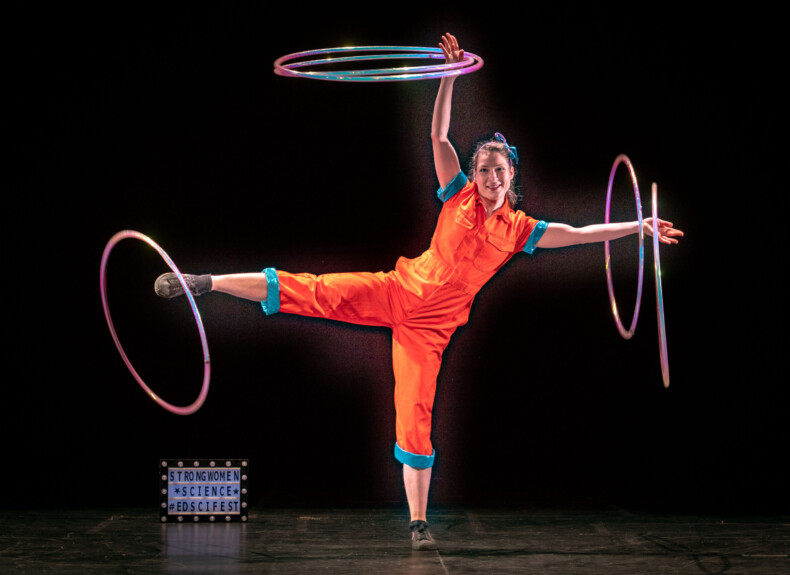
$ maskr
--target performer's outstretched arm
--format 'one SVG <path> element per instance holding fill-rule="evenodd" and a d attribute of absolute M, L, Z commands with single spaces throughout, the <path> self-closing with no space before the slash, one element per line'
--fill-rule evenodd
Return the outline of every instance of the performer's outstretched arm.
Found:
<path fill-rule="evenodd" d="M 431 130 L 431 136 L 435 167 L 440 186 L 444 188 L 457 176 L 460 170 L 460 163 L 456 152 L 448 138 L 451 114 L 452 92 L 456 76 L 445 76 L 441 79 L 433 114 Z M 462 60 L 465 52 L 459 48 L 456 38 L 449 33 L 443 36 L 439 45 L 443 50 L 447 63 L 454 63 Z"/>
<path fill-rule="evenodd" d="M 638 221 L 618 223 L 597 224 L 576 228 L 562 223 L 550 223 L 535 247 L 542 248 L 558 248 L 573 245 L 613 240 L 632 234 L 638 233 Z M 666 244 L 678 244 L 677 238 L 684 235 L 682 231 L 674 228 L 672 222 L 659 219 L 656 231 L 660 242 Z M 654 232 L 653 218 L 647 218 L 643 221 L 646 234 L 652 236 Z"/>

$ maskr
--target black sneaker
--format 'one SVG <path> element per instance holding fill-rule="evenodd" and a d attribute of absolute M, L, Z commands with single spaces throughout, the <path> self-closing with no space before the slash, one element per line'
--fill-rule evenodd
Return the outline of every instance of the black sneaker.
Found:
<path fill-rule="evenodd" d="M 429 524 L 425 521 L 420 520 L 410 521 L 411 538 L 413 550 L 436 550 L 437 546 L 429 531 Z"/>
<path fill-rule="evenodd" d="M 166 273 L 161 275 L 156 279 L 154 288 L 157 295 L 164 298 L 173 298 L 179 296 L 184 295 L 184 290 L 175 273 Z M 183 277 L 192 294 L 196 296 L 210 291 L 212 286 L 211 276 L 209 274 L 203 275 L 197 275 L 183 274 Z"/>

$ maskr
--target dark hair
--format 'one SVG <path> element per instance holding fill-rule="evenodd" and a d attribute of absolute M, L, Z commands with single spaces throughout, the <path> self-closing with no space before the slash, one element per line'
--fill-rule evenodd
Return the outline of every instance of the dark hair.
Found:
<path fill-rule="evenodd" d="M 514 170 L 513 180 L 511 178 L 510 186 L 506 192 L 507 198 L 511 208 L 514 208 L 520 199 L 520 195 L 516 193 L 515 184 L 515 180 L 517 169 L 513 161 L 513 152 L 506 142 L 496 138 L 478 143 L 471 159 L 468 176 L 472 179 L 476 170 L 477 163 L 480 152 L 485 152 L 489 153 L 494 152 L 501 154 L 503 157 L 508 159 L 510 165 Z"/>

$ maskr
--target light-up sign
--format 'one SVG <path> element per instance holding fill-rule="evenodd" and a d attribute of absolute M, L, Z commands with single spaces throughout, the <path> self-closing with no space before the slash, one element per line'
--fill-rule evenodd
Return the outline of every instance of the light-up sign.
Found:
<path fill-rule="evenodd" d="M 248 461 L 244 459 L 161 459 L 160 464 L 160 518 L 162 522 L 175 521 L 182 522 L 186 520 L 195 522 L 206 521 L 248 521 L 248 482 L 249 468 Z"/>

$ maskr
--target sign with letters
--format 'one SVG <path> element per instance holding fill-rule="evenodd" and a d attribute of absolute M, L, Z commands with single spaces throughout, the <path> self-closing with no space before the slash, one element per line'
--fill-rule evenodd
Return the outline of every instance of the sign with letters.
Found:
<path fill-rule="evenodd" d="M 160 459 L 160 519 L 162 523 L 172 521 L 213 522 L 248 521 L 248 483 L 249 467 L 247 459 Z"/>

